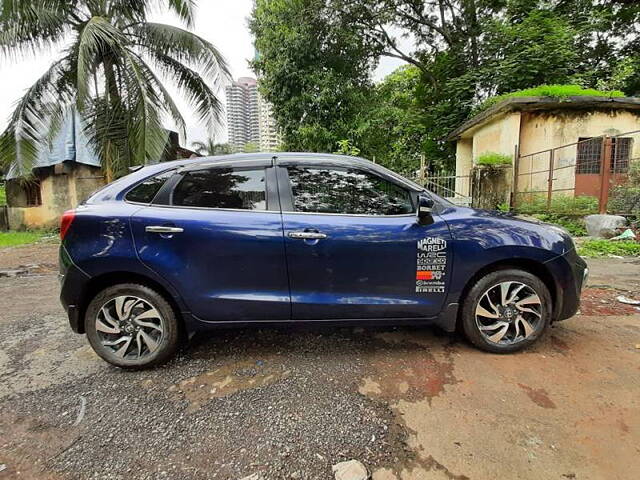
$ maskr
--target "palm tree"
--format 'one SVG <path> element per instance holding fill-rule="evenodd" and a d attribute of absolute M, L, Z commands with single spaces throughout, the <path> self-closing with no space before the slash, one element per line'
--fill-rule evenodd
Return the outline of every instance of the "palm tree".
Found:
<path fill-rule="evenodd" d="M 163 82 L 167 80 L 175 83 L 202 121 L 212 130 L 218 125 L 222 111 L 221 103 L 210 86 L 219 87 L 230 75 L 220 52 L 209 42 L 182 28 L 147 21 L 148 12 L 159 3 L 176 13 L 186 27 L 193 26 L 195 0 L 0 0 L 0 58 L 16 59 L 47 49 L 64 47 L 63 53 L 27 91 L 15 107 L 8 127 L 0 136 L 0 166 L 13 164 L 20 174 L 28 175 L 40 152 L 56 134 L 65 118 L 74 110 L 79 112 L 85 132 L 100 158 L 108 180 L 125 173 L 128 167 L 158 159 L 165 148 L 167 132 L 162 128 L 161 119 L 171 119 L 184 135 L 186 123 Z"/>
<path fill-rule="evenodd" d="M 215 138 L 209 137 L 204 141 L 196 141 L 192 143 L 192 147 L 198 155 L 203 156 L 209 156 L 226 154 L 231 153 L 229 144 L 217 143 L 215 142 Z"/>

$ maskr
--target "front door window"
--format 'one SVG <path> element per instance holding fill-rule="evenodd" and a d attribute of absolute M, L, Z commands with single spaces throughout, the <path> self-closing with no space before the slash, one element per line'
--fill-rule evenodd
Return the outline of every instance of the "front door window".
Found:
<path fill-rule="evenodd" d="M 414 207 L 409 192 L 395 184 L 376 175 L 355 169 L 305 168 L 296 167 L 288 169 L 293 199 L 293 204 L 295 212 L 372 215 L 399 215 L 413 213 Z"/>

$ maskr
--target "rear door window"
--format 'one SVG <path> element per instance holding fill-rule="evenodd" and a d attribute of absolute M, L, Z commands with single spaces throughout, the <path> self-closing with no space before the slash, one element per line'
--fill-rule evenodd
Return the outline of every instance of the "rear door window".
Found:
<path fill-rule="evenodd" d="M 126 194 L 125 200 L 131 202 L 149 204 L 151 203 L 164 184 L 175 172 L 175 170 L 171 170 L 146 180 L 135 187 Z"/>
<path fill-rule="evenodd" d="M 186 172 L 175 188 L 172 195 L 172 205 L 187 207 L 236 209 L 251 210 L 267 210 L 265 168 L 249 170 L 242 170 L 227 168 L 212 168 Z"/>
<path fill-rule="evenodd" d="M 399 215 L 412 213 L 414 209 L 410 192 L 388 180 L 366 171 L 351 168 L 291 167 L 288 170 L 293 200 L 293 204 L 295 212 L 377 215 Z"/>

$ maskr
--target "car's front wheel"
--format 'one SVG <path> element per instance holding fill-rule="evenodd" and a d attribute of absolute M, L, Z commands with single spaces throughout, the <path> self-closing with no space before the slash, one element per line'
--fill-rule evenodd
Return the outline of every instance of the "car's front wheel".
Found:
<path fill-rule="evenodd" d="M 496 270 L 479 279 L 473 286 L 464 300 L 461 320 L 463 329 L 468 339 L 475 345 L 484 350 L 496 353 L 509 353 L 528 347 L 539 339 L 547 329 L 550 323 L 552 308 L 551 296 L 545 284 L 537 277 L 528 272 L 515 269 Z"/>
<path fill-rule="evenodd" d="M 173 355 L 178 345 L 179 334 L 177 321 L 174 311 L 162 295 L 147 286 L 135 284 L 121 284 L 107 288 L 96 295 L 87 308 L 85 318 L 85 329 L 90 343 L 95 352 L 106 361 L 121 368 L 139 369 L 161 364 Z"/>

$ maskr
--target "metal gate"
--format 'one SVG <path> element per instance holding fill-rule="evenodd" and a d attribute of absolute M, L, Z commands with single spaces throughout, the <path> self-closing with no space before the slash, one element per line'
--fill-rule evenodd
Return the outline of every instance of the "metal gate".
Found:
<path fill-rule="evenodd" d="M 573 143 L 525 155 L 519 155 L 515 166 L 513 186 L 512 206 L 517 207 L 524 202 L 539 202 L 546 203 L 547 210 L 551 210 L 552 202 L 560 196 L 579 197 L 596 197 L 600 213 L 606 213 L 611 188 L 627 182 L 630 165 L 640 158 L 640 130 L 611 136 L 584 137 Z"/>

